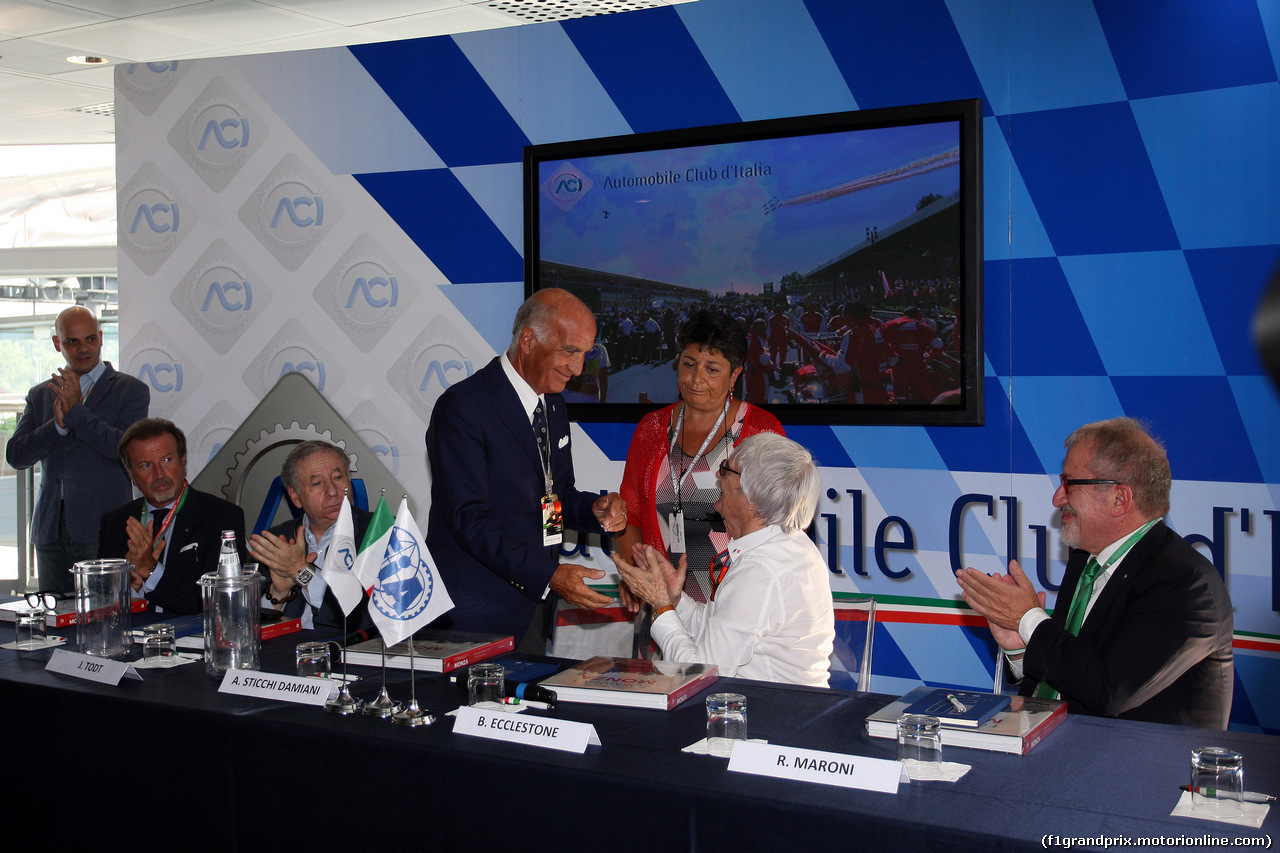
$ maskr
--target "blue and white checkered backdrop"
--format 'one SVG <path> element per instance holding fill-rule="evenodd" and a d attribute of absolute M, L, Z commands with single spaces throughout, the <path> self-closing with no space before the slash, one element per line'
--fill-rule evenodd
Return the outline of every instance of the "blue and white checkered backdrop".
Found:
<path fill-rule="evenodd" d="M 283 371 L 306 373 L 414 495 L 424 520 L 430 481 L 421 437 L 435 397 L 504 348 L 522 291 L 521 156 L 525 144 L 975 97 L 984 102 L 986 425 L 981 428 L 809 426 L 788 430 L 822 461 L 825 491 L 818 528 L 833 562 L 833 591 L 873 593 L 882 600 L 873 688 L 890 692 L 921 682 L 981 687 L 991 682 L 992 652 L 987 634 L 959 609 L 951 561 L 995 571 L 1018 552 L 1030 572 L 1060 580 L 1063 555 L 1050 502 L 1066 436 L 1079 423 L 1126 414 L 1147 420 L 1168 447 L 1176 481 L 1169 523 L 1183 535 L 1198 535 L 1225 575 L 1236 608 L 1237 666 L 1233 727 L 1280 732 L 1277 491 L 1280 478 L 1278 397 L 1250 343 L 1250 321 L 1267 278 L 1280 260 L 1280 4 L 1269 0 L 1056 0 L 1052 3 L 960 0 L 705 0 L 661 9 L 436 38 L 263 56 L 122 66 L 116 76 L 123 366 L 152 385 L 154 413 L 172 417 L 191 434 L 193 473 L 209 460 Z M 579 480 L 591 488 L 616 489 L 633 424 L 586 424 L 574 430 Z M 282 436 L 307 435 L 310 424 L 279 424 Z M 913 548 L 876 550 L 877 535 Z M 1036 560 L 1037 537 L 1046 535 L 1048 560 Z"/>

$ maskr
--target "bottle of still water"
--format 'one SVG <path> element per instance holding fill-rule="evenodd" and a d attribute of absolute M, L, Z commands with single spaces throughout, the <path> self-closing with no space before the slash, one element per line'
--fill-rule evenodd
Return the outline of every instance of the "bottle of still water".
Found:
<path fill-rule="evenodd" d="M 240 577 L 242 569 L 238 551 L 236 547 L 235 532 L 231 530 L 224 530 L 221 534 L 221 542 L 218 566 L 218 577 Z"/>
<path fill-rule="evenodd" d="M 204 661 L 206 674 L 219 678 L 228 670 L 260 670 L 260 601 L 263 576 L 256 571 L 244 571 L 241 565 L 234 531 L 222 531 L 218 570 L 201 576 L 204 613 Z"/>

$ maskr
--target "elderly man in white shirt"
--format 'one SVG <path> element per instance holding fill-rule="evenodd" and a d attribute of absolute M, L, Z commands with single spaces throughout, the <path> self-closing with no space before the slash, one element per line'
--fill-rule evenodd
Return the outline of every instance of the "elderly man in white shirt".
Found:
<path fill-rule="evenodd" d="M 709 601 L 701 604 L 682 594 L 686 565 L 683 554 L 676 569 L 662 552 L 642 543 L 633 549 L 634 565 L 613 554 L 614 563 L 632 593 L 655 608 L 651 635 L 666 659 L 718 664 L 722 675 L 827 687 L 834 634 L 834 616 L 827 568 L 817 548 L 804 533 L 816 509 L 821 482 L 810 453 L 793 440 L 768 432 L 745 438 L 718 471 L 721 495 L 715 506 L 731 538 L 728 548 L 712 566 L 713 591 Z"/>

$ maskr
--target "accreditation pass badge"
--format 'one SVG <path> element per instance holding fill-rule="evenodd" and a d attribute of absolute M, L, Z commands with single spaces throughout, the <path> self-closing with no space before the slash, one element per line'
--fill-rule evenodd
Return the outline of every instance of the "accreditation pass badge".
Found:
<path fill-rule="evenodd" d="M 541 502 L 543 533 L 543 542 L 544 546 L 561 544 L 563 536 L 563 528 L 562 507 L 557 495 L 553 493 L 543 497 Z"/>
<path fill-rule="evenodd" d="M 669 513 L 668 518 L 669 522 L 668 526 L 671 537 L 670 548 L 671 552 L 677 554 L 684 554 L 686 550 L 684 522 L 682 509 Z"/>

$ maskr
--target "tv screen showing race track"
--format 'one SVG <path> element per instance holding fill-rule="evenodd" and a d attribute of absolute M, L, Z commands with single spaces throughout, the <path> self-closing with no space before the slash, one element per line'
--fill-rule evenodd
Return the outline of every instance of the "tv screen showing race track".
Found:
<path fill-rule="evenodd" d="M 980 102 L 959 101 L 532 146 L 525 153 L 526 289 L 565 288 L 586 301 L 597 317 L 597 339 L 580 375 L 565 392 L 573 418 L 624 422 L 676 399 L 677 333 L 683 321 L 700 308 L 725 313 L 743 328 L 747 343 L 744 370 L 735 393 L 792 423 L 975 424 L 982 422 Z"/>

